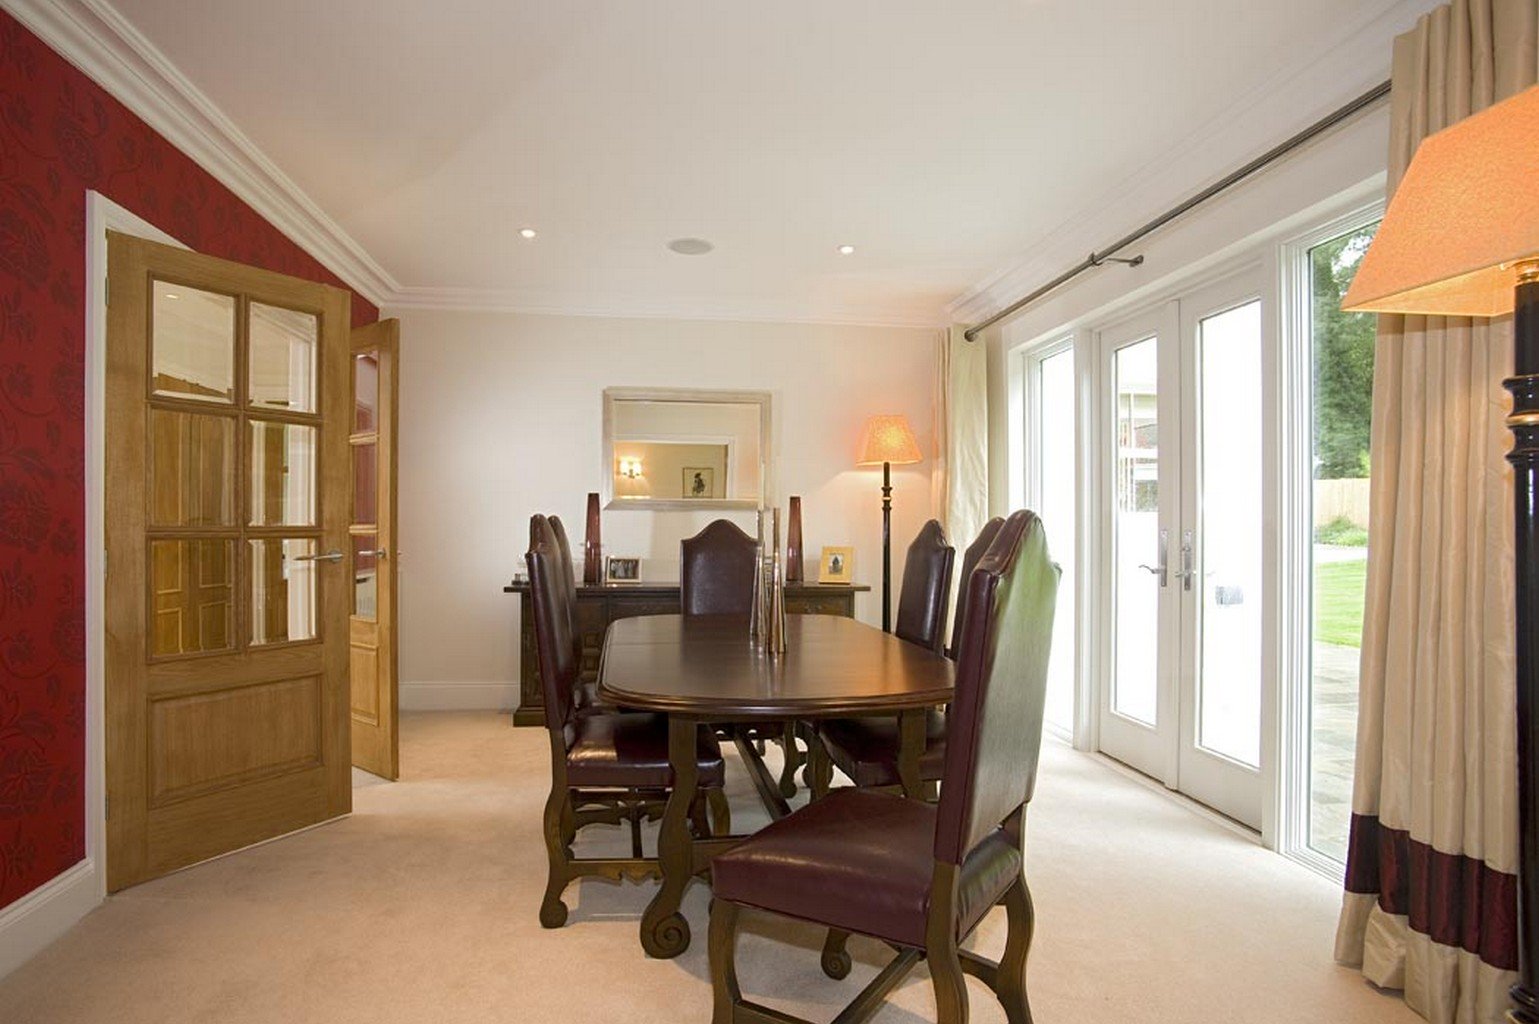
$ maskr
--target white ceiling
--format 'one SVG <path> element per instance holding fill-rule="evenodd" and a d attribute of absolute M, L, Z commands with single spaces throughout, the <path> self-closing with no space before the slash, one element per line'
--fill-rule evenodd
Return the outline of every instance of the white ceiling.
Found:
<path fill-rule="evenodd" d="M 399 301 L 577 312 L 938 323 L 949 302 L 1032 250 L 1031 246 L 1262 86 L 1297 68 L 1387 7 L 1387 0 L 822 0 L 440 0 L 199 0 L 114 0 L 114 6 L 402 287 Z M 664 244 L 686 234 L 711 239 L 717 249 L 703 258 L 675 255 Z M 517 235 L 526 224 L 540 231 L 532 242 Z"/>

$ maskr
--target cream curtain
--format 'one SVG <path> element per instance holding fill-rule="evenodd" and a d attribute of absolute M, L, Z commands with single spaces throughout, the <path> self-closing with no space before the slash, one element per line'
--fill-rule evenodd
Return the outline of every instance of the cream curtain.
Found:
<path fill-rule="evenodd" d="M 970 544 L 987 519 L 988 500 L 987 429 L 987 354 L 984 341 L 970 342 L 965 339 L 963 325 L 956 325 L 941 333 L 937 342 L 937 391 L 934 407 L 935 466 L 932 475 L 932 504 L 950 542 L 960 551 Z M 954 581 L 953 592 L 961 581 Z"/>
<path fill-rule="evenodd" d="M 1403 989 L 1407 1004 L 1435 1024 L 1502 1021 L 1517 962 L 1515 926 L 1517 842 L 1513 601 L 1512 477 L 1504 456 L 1511 442 L 1503 421 L 1510 404 L 1500 383 L 1512 369 L 1512 320 L 1381 317 L 1376 348 L 1371 442 L 1371 530 L 1352 822 L 1344 900 L 1335 956 L 1382 987 Z M 1459 0 L 1433 10 L 1395 44 L 1389 170 L 1392 191 L 1422 138 L 1533 83 L 1539 70 L 1539 0 Z"/>

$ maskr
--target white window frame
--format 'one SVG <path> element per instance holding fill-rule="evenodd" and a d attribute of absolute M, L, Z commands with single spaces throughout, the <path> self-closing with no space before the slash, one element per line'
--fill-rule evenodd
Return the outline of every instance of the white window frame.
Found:
<path fill-rule="evenodd" d="M 1278 457 L 1279 523 L 1294 523 L 1294 528 L 1280 531 L 1280 688 L 1279 728 L 1275 802 L 1278 809 L 1275 850 L 1339 884 L 1344 878 L 1344 865 L 1309 846 L 1311 803 L 1310 755 L 1311 743 L 1313 606 L 1313 441 L 1314 423 L 1312 309 L 1309 251 L 1316 246 L 1382 219 L 1386 203 L 1382 197 L 1355 206 L 1286 239 L 1279 247 L 1280 292 L 1278 306 L 1281 346 L 1279 372 L 1281 424 Z"/>
<path fill-rule="evenodd" d="M 1020 454 L 1020 458 L 1011 460 L 1011 508 L 1039 508 L 1042 502 L 1041 461 L 1037 446 L 1037 412 L 1041 407 L 1040 365 L 1047 359 L 1069 352 L 1074 356 L 1075 382 L 1075 465 L 1078 478 L 1074 563 L 1076 575 L 1074 617 L 1074 694 L 1070 730 L 1049 722 L 1046 729 L 1082 750 L 1092 750 L 1096 740 L 1094 706 L 1086 697 L 1094 691 L 1085 678 L 1090 666 L 1086 649 L 1089 615 L 1085 582 L 1088 552 L 1084 508 L 1090 477 L 1085 473 L 1084 442 L 1088 414 L 1087 379 L 1084 371 L 1089 334 L 1083 331 L 1059 331 L 1020 348 L 1012 366 L 1012 425 L 1015 436 L 1010 450 Z"/>

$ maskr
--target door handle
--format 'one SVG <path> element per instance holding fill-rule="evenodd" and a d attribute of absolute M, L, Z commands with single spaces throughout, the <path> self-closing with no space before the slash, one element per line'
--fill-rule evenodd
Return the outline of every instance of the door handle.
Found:
<path fill-rule="evenodd" d="M 1194 538 L 1193 531 L 1187 529 L 1183 534 L 1183 542 L 1181 548 L 1181 568 L 1176 574 L 1177 578 L 1182 580 L 1184 591 L 1192 591 L 1192 583 L 1195 576 L 1194 561 Z"/>
<path fill-rule="evenodd" d="M 342 552 L 338 550 L 325 553 L 326 554 L 314 554 L 295 556 L 294 561 L 327 562 L 335 563 L 341 561 L 344 556 Z"/>
<path fill-rule="evenodd" d="M 1160 588 L 1168 586 L 1168 567 L 1167 563 L 1168 529 L 1161 529 L 1159 533 L 1159 557 L 1157 565 L 1140 564 L 1138 567 L 1158 577 Z"/>

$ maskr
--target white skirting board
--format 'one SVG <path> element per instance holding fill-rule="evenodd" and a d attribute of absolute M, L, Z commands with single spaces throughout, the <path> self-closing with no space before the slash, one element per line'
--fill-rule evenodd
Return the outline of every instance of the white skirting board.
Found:
<path fill-rule="evenodd" d="M 399 708 L 404 711 L 449 710 L 485 710 L 510 711 L 518 705 L 518 684 L 510 681 L 459 682 L 453 681 L 404 682 L 399 683 Z"/>
<path fill-rule="evenodd" d="M 0 911 L 0 978 L 5 976 L 50 944 L 103 901 L 102 884 L 93 861 L 87 858 L 45 884 Z"/>

